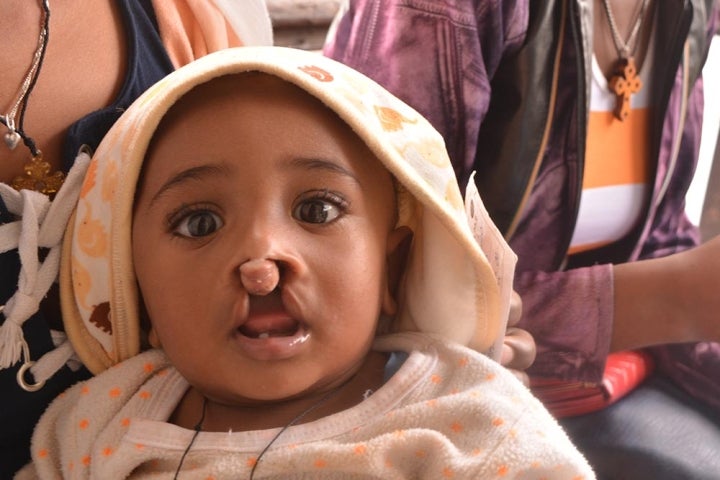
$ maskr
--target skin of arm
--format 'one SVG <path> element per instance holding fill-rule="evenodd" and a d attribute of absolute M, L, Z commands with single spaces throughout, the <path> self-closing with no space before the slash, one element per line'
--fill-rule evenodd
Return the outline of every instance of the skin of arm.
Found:
<path fill-rule="evenodd" d="M 680 343 L 707 340 L 720 341 L 720 324 L 717 320 L 717 314 L 720 310 L 720 297 L 717 292 L 718 278 L 720 271 L 720 235 L 693 249 L 665 257 L 617 265 L 613 267 L 614 281 L 614 319 L 610 350 L 617 351 L 668 343 Z"/>

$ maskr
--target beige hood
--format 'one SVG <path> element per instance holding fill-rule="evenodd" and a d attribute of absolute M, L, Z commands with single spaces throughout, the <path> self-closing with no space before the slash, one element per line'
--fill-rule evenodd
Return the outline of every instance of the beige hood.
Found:
<path fill-rule="evenodd" d="M 61 270 L 61 299 L 66 330 L 75 350 L 89 369 L 96 374 L 138 353 L 141 347 L 138 294 L 130 249 L 133 201 L 138 176 L 149 143 L 162 117 L 179 98 L 197 85 L 223 75 L 252 71 L 265 72 L 297 85 L 335 111 L 369 147 L 409 194 L 401 202 L 400 222 L 415 232 L 407 268 L 401 281 L 399 311 L 392 328 L 396 331 L 413 330 L 436 334 L 487 353 L 503 335 L 507 317 L 513 270 L 516 258 L 489 219 L 472 183 L 463 202 L 442 138 L 423 117 L 367 77 L 339 63 L 311 52 L 279 47 L 245 47 L 212 53 L 170 74 L 137 99 L 107 135 L 92 158 L 75 213 L 69 222 L 64 243 Z"/>

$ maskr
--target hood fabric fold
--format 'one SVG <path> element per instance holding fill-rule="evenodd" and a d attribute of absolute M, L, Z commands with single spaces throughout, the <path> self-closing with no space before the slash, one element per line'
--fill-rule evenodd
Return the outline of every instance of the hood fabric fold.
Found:
<path fill-rule="evenodd" d="M 140 352 L 141 346 L 139 294 L 132 264 L 131 241 L 133 202 L 137 181 L 149 143 L 161 119 L 175 102 L 194 87 L 220 76 L 254 71 L 269 74 L 296 85 L 325 104 L 353 129 L 402 186 L 399 201 L 399 224 L 408 226 L 414 233 L 407 265 L 400 284 L 398 313 L 392 324 L 392 331 L 419 331 L 438 335 L 492 355 L 499 353 L 495 347 L 504 334 L 516 258 L 489 218 L 471 179 L 464 202 L 441 136 L 422 116 L 365 76 L 337 62 L 312 52 L 282 47 L 242 47 L 212 53 L 170 74 L 137 99 L 108 133 L 91 160 L 76 209 L 68 225 L 64 241 L 60 279 L 62 308 L 66 331 L 82 362 L 96 374 Z"/>

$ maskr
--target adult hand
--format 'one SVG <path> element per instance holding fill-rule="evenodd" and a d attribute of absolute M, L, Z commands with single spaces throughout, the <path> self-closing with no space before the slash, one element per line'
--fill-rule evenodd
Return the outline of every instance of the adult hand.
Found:
<path fill-rule="evenodd" d="M 517 292 L 513 291 L 511 299 L 510 311 L 508 321 L 508 325 L 502 347 L 500 359 L 500 363 L 511 371 L 524 385 L 529 386 L 529 378 L 525 370 L 531 366 L 535 359 L 536 355 L 536 344 L 531 334 L 525 330 L 515 327 L 522 315 L 522 302 L 521 298 Z"/>

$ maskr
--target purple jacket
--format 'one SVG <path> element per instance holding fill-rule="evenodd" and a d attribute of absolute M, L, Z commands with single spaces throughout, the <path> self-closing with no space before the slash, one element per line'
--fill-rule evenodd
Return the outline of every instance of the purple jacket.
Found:
<path fill-rule="evenodd" d="M 351 0 L 348 9 L 334 26 L 323 53 L 366 73 L 424 114 L 444 136 L 460 182 L 465 185 L 473 169 L 486 206 L 519 257 L 515 287 L 524 299 L 522 324 L 536 339 L 539 357 L 529 371 L 530 375 L 593 383 L 600 381 L 609 349 L 613 310 L 612 264 L 667 255 L 699 244 L 699 232 L 684 215 L 684 199 L 695 169 L 699 149 L 703 104 L 701 69 L 718 22 L 717 3 L 710 0 L 670 0 L 657 9 L 656 64 L 661 76 L 651 96 L 658 112 L 651 130 L 651 152 L 655 159 L 655 181 L 642 224 L 617 244 L 569 260 L 566 254 L 577 215 L 582 184 L 591 55 L 592 2 L 588 0 L 509 0 Z M 654 348 L 659 368 L 691 390 L 720 407 L 720 345 L 707 343 Z"/>

